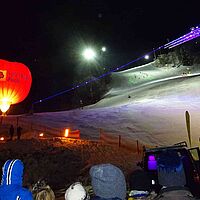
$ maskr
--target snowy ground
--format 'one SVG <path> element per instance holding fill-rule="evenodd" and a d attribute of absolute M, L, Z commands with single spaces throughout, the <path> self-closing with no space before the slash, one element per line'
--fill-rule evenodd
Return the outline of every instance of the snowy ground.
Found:
<path fill-rule="evenodd" d="M 172 144 L 180 141 L 187 140 L 187 134 L 185 122 L 185 110 L 189 111 L 191 118 L 191 131 L 193 144 L 198 145 L 200 135 L 199 131 L 200 121 L 200 65 L 172 67 L 168 66 L 160 68 L 154 63 L 150 63 L 145 65 L 120 72 L 116 72 L 112 74 L 111 90 L 107 93 L 103 99 L 94 105 L 70 111 L 56 112 L 36 113 L 31 116 L 26 116 L 31 120 L 56 128 L 69 127 L 73 129 L 80 129 L 82 138 L 95 139 L 99 137 L 99 129 L 101 128 L 110 133 L 120 135 L 127 138 L 140 140 L 141 142 L 156 145 L 161 145 Z"/>

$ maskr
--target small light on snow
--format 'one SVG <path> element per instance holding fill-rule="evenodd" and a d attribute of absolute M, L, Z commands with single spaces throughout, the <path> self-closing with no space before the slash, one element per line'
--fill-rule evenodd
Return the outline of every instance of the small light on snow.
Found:
<path fill-rule="evenodd" d="M 145 55 L 144 59 L 145 57 L 145 59 L 149 59 L 149 55 Z"/>
<path fill-rule="evenodd" d="M 40 133 L 39 136 L 42 137 L 44 136 L 44 133 Z"/>
<path fill-rule="evenodd" d="M 67 127 L 65 130 L 65 137 L 68 137 L 69 135 L 69 129 Z"/>

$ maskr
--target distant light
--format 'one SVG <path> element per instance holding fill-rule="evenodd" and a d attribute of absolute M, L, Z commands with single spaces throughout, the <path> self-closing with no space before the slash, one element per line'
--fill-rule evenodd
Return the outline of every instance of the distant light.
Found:
<path fill-rule="evenodd" d="M 65 130 L 65 137 L 68 137 L 69 135 L 69 129 L 67 127 Z"/>
<path fill-rule="evenodd" d="M 102 49 L 101 49 L 104 53 L 106 51 L 106 47 L 102 47 Z"/>
<path fill-rule="evenodd" d="M 42 137 L 44 136 L 44 133 L 40 133 L 39 136 Z"/>
<path fill-rule="evenodd" d="M 4 137 L 0 137 L 0 140 L 3 141 L 4 141 Z"/>
<path fill-rule="evenodd" d="M 144 57 L 146 60 L 149 59 L 149 55 L 145 55 L 145 57 Z"/>
<path fill-rule="evenodd" d="M 88 60 L 93 60 L 96 56 L 96 54 L 94 50 L 90 48 L 88 48 L 84 50 L 83 54 L 82 54 L 85 59 Z"/>

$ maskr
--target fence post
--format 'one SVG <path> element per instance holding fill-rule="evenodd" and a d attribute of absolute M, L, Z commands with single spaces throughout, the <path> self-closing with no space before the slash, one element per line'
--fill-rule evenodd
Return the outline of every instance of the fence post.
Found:
<path fill-rule="evenodd" d="M 99 139 L 101 142 L 101 137 L 103 130 L 101 127 L 99 130 Z"/>
<path fill-rule="evenodd" d="M 83 148 L 83 144 L 81 144 L 81 158 L 83 164 L 84 162 L 84 155 Z"/>
<path fill-rule="evenodd" d="M 119 135 L 118 140 L 118 146 L 120 149 L 121 143 L 121 135 Z"/>
<path fill-rule="evenodd" d="M 1 116 L 1 124 L 0 122 L 1 126 L 3 122 L 3 116 Z"/>
<path fill-rule="evenodd" d="M 139 155 L 139 143 L 137 139 L 136 143 L 137 141 L 137 152 Z"/>
<path fill-rule="evenodd" d="M 18 128 L 19 118 L 19 117 L 17 117 L 17 126 Z"/>

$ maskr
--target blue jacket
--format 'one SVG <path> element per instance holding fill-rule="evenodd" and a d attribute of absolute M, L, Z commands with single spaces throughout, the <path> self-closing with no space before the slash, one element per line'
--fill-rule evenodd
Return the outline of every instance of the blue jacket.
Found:
<path fill-rule="evenodd" d="M 2 170 L 3 174 L 2 175 L 2 179 L 0 189 L 0 200 L 33 200 L 32 193 L 27 189 L 22 187 L 23 171 L 24 167 L 22 162 L 19 160 L 7 160 L 4 165 Z"/>

